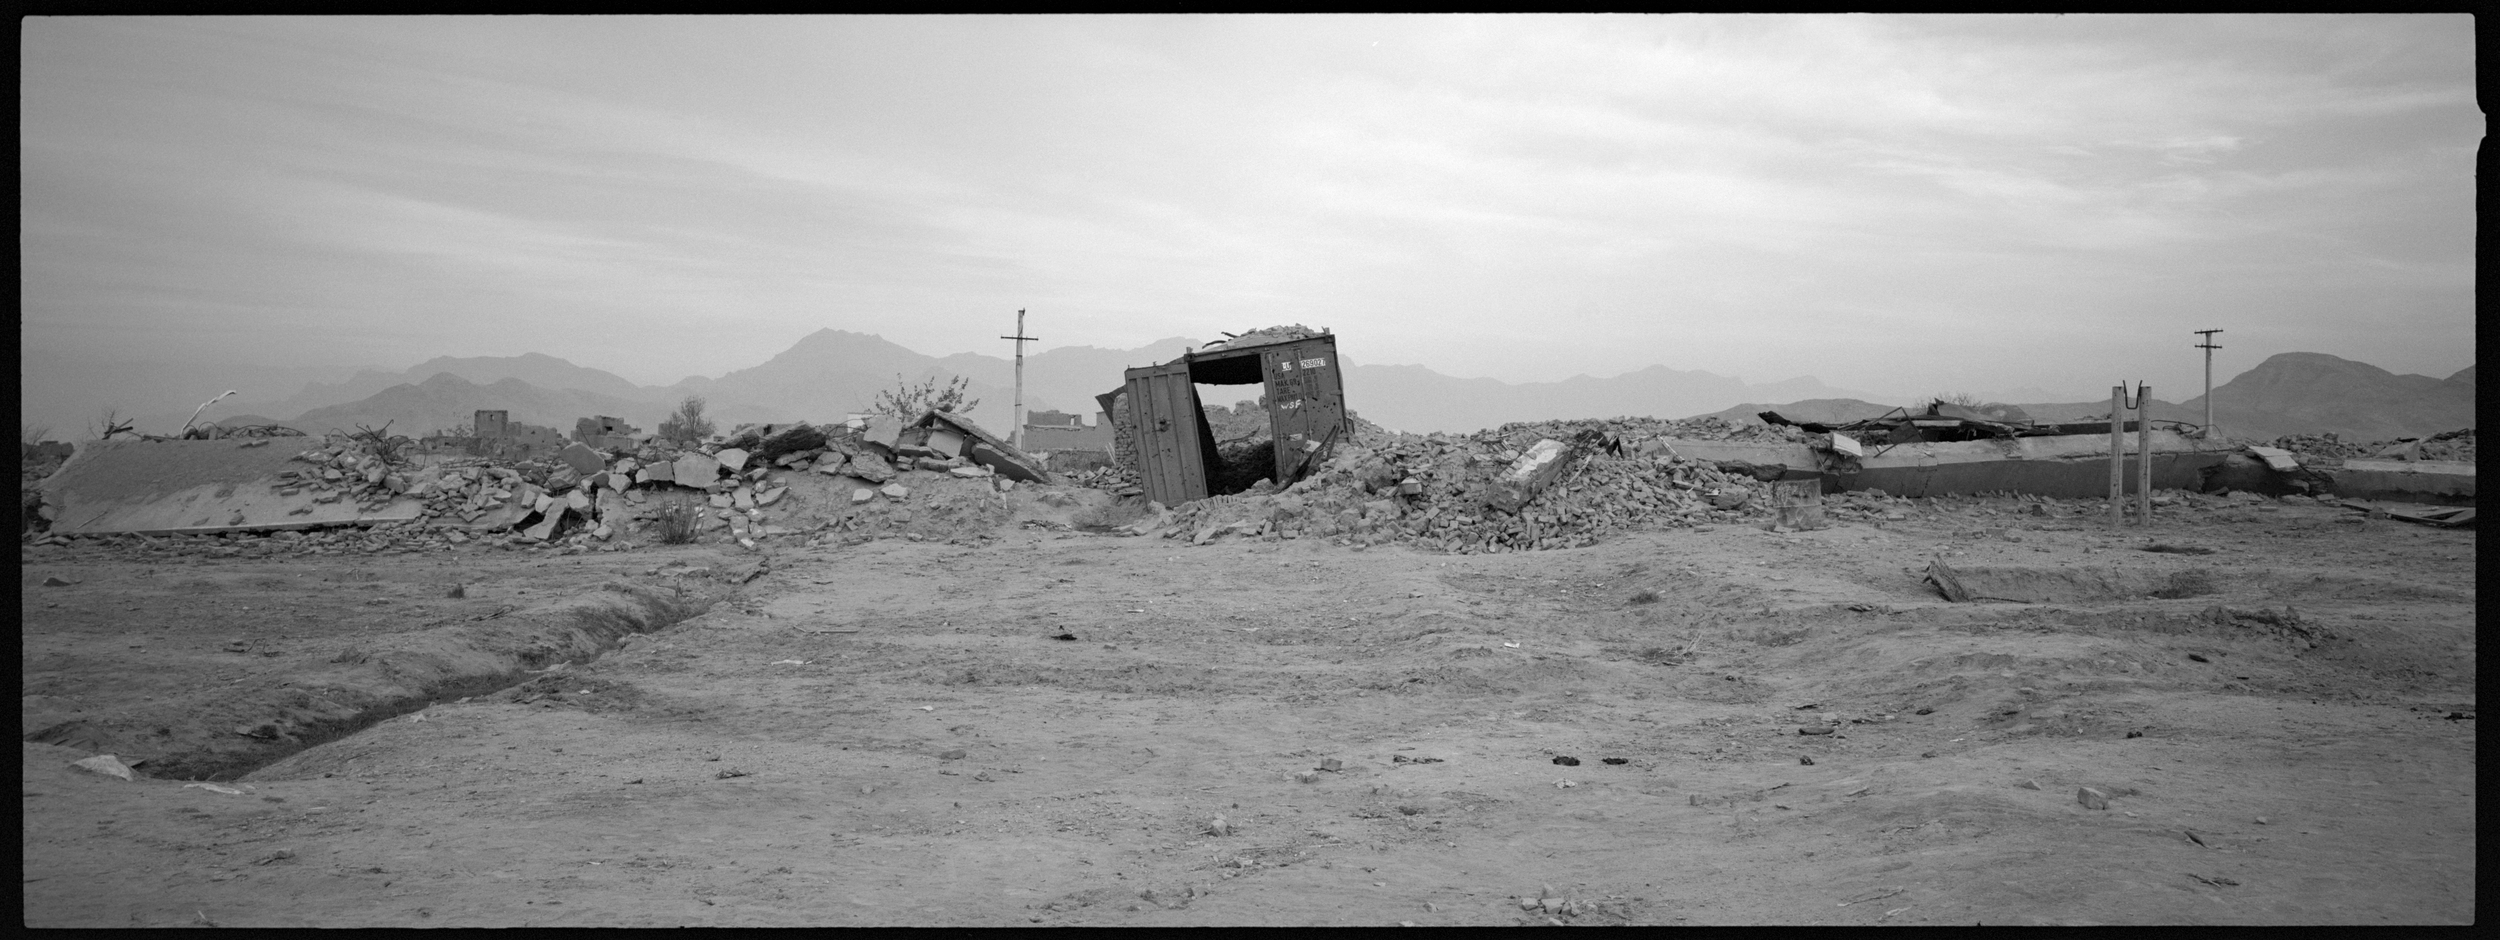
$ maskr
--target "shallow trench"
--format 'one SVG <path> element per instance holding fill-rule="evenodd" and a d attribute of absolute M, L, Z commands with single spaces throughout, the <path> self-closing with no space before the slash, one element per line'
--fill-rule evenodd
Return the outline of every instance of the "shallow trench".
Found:
<path fill-rule="evenodd" d="M 199 711 L 232 709 L 250 715 L 239 729 L 224 730 L 224 723 L 193 725 L 194 740 L 176 740 L 142 767 L 143 774 L 160 779 L 233 780 L 307 749 L 342 740 L 388 720 L 449 700 L 491 693 L 529 682 L 549 663 L 594 661 L 633 635 L 654 632 L 704 613 L 717 599 L 689 597 L 624 582 L 613 582 L 555 603 L 506 615 L 491 632 L 465 625 L 401 636 L 335 671 L 275 680 L 302 684 L 241 690 L 227 699 L 195 708 Z M 49 744 L 76 733 L 78 722 L 67 722 L 25 736 L 25 740 Z"/>

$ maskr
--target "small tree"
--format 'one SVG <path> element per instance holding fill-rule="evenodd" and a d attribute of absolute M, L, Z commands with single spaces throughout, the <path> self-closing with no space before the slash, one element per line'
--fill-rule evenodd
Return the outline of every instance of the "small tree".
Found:
<path fill-rule="evenodd" d="M 684 445 L 691 445 L 715 433 L 716 427 L 704 414 L 706 399 L 691 395 L 683 399 L 675 412 L 662 420 L 655 433 L 658 438 Z"/>
<path fill-rule="evenodd" d="M 38 445 L 49 436 L 51 429 L 48 425 L 21 427 L 22 461 L 31 461 Z"/>
<path fill-rule="evenodd" d="M 880 392 L 870 411 L 908 421 L 933 410 L 960 414 L 978 406 L 979 400 L 967 397 L 968 379 L 962 376 L 955 376 L 941 384 L 937 377 L 932 376 L 915 385 L 906 381 L 898 373 L 896 389 Z"/>

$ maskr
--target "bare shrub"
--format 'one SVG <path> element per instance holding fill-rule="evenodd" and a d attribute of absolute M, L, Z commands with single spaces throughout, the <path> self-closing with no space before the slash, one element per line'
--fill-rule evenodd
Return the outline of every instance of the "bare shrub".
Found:
<path fill-rule="evenodd" d="M 654 526 L 659 541 L 664 544 L 684 544 L 694 542 L 700 518 L 701 507 L 693 501 L 680 497 L 663 499 L 654 512 Z"/>

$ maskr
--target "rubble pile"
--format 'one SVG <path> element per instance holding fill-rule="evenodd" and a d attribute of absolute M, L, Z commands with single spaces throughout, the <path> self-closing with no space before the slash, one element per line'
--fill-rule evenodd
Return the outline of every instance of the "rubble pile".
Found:
<path fill-rule="evenodd" d="M 2474 462 L 2476 453 L 2474 428 L 2464 428 L 2426 436 L 2371 442 L 2346 441 L 2333 432 L 2314 435 L 2300 434 L 2282 436 L 2265 444 L 2291 452 L 2304 462 L 2335 461 L 2354 458 L 2451 461 Z"/>
<path fill-rule="evenodd" d="M 1400 540 L 1434 550 L 1466 554 L 1587 546 L 1618 530 L 1736 520 L 1769 514 L 1764 484 L 1742 469 L 1676 456 L 1665 438 L 1799 441 L 1808 436 L 1798 429 L 1738 425 L 1722 420 L 1618 419 L 1517 423 L 1468 436 L 1396 434 L 1361 428 L 1318 471 L 1281 493 L 1266 481 L 1242 493 L 1199 500 L 1141 521 L 1129 530 L 1204 544 L 1225 536 L 1341 537 L 1367 545 Z M 1532 493 L 1503 497 L 1513 475 L 1540 472 L 1549 476 Z M 1544 470 L 1522 465 L 1541 460 Z"/>

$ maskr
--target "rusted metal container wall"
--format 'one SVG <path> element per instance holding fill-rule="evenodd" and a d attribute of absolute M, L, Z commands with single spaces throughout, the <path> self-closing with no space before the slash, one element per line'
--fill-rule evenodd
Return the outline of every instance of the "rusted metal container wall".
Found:
<path fill-rule="evenodd" d="M 1204 417 L 1197 403 L 1186 362 L 1179 362 L 1127 369 L 1127 409 L 1134 428 L 1138 467 L 1148 497 L 1170 507 L 1208 496 L 1201 432 Z"/>
<path fill-rule="evenodd" d="M 1340 364 L 1335 351 L 1333 337 L 1325 335 L 1274 346 L 1260 353 L 1275 450 L 1275 477 L 1280 486 L 1297 480 L 1297 469 L 1326 459 L 1326 453 L 1343 434 L 1346 423 Z"/>

